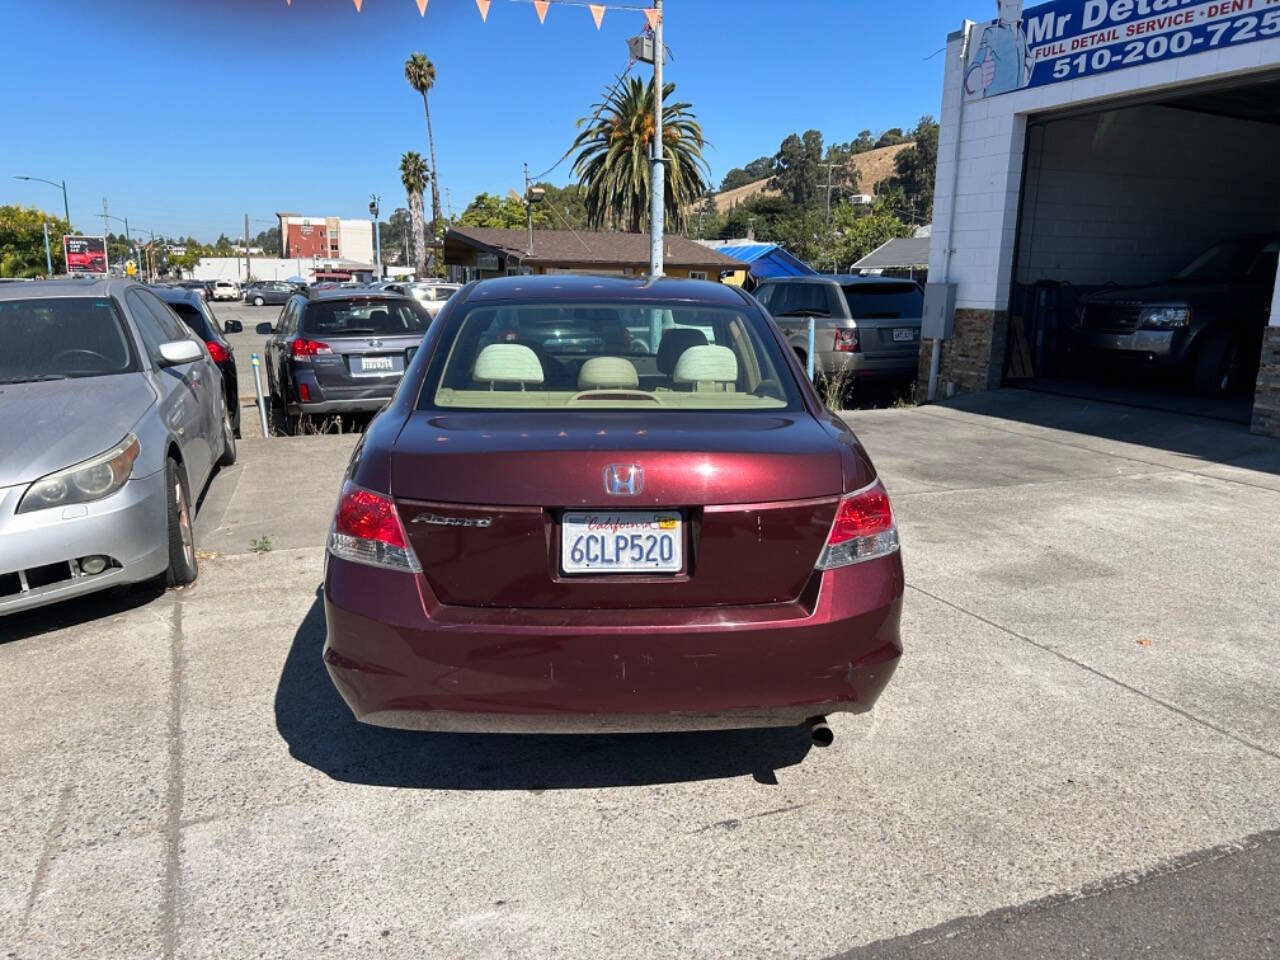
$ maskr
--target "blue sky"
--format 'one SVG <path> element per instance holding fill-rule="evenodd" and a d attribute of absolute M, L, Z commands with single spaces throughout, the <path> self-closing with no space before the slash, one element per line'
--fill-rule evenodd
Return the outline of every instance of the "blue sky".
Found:
<path fill-rule="evenodd" d="M 442 187 L 447 187 L 457 214 L 477 192 L 520 188 L 524 161 L 537 174 L 564 153 L 599 92 L 627 64 L 625 38 L 639 32 L 645 19 L 639 11 L 610 9 L 598 33 L 585 7 L 553 5 L 543 26 L 523 0 L 495 0 L 484 24 L 473 0 L 431 0 L 423 19 L 412 0 L 366 0 L 361 14 L 346 0 L 157 0 L 0 0 L 0 88 L 6 91 L 0 138 L 0 201 L 60 210 L 61 196 L 49 186 L 14 181 L 14 173 L 68 180 L 73 222 L 87 233 L 101 230 L 102 197 L 136 228 L 205 239 L 240 233 L 246 211 L 254 233 L 273 224 L 278 209 L 314 215 L 366 216 L 369 193 L 382 194 L 385 214 L 405 202 L 396 167 L 404 149 L 427 150 L 421 101 L 402 79 L 403 59 L 420 49 L 435 62 L 439 79 L 431 101 Z M 667 0 L 668 75 L 681 99 L 691 102 L 712 147 L 707 154 L 716 184 L 727 170 L 774 151 L 785 135 L 817 127 L 830 140 L 849 140 L 861 130 L 913 125 L 922 114 L 938 114 L 943 56 L 933 56 L 964 17 L 986 18 L 985 0 Z M 549 178 L 560 184 L 571 180 L 568 161 Z"/>

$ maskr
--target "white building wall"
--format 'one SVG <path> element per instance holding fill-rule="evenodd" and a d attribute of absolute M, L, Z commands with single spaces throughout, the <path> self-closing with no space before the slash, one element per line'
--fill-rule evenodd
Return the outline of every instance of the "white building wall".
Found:
<path fill-rule="evenodd" d="M 284 280 L 296 275 L 312 279 L 311 258 L 299 260 L 255 257 L 250 256 L 250 266 L 255 280 Z M 199 280 L 226 280 L 245 283 L 245 261 L 243 257 L 233 258 L 201 258 L 194 269 L 192 278 Z"/>
<path fill-rule="evenodd" d="M 964 34 L 959 32 L 948 39 L 942 104 L 930 280 L 956 282 L 958 308 L 1005 310 L 1008 305 L 1018 212 L 1026 122 L 1028 115 L 1070 106 L 1099 104 L 1117 96 L 1158 92 L 1206 80 L 1245 77 L 1280 65 L 1280 37 L 1153 63 L 962 103 Z M 954 157 L 958 145 L 960 162 L 958 178 Z M 950 228 L 953 197 L 955 202 L 954 230 Z"/>
<path fill-rule="evenodd" d="M 1139 284 L 1166 279 L 1212 243 L 1234 234 L 1277 229 L 1280 219 L 1280 126 L 1236 120 L 1161 106 L 1141 106 L 1033 126 L 1028 146 L 1027 176 L 1017 280 L 1025 284 L 1044 279 L 1083 284 Z"/>
<path fill-rule="evenodd" d="M 342 219 L 339 223 L 339 239 L 340 255 L 342 259 L 372 265 L 374 261 L 373 226 L 371 220 L 359 219 Z"/>

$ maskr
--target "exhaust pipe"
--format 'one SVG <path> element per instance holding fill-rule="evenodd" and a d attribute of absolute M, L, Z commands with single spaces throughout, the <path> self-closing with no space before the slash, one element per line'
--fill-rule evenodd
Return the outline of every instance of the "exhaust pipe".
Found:
<path fill-rule="evenodd" d="M 825 717 L 818 716 L 806 720 L 805 724 L 814 746 L 824 748 L 830 746 L 834 740 L 834 732 L 829 726 Z"/>

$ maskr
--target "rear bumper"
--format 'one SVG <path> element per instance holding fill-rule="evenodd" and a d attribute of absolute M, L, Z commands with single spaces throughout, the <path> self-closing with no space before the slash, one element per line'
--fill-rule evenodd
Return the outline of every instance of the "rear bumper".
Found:
<path fill-rule="evenodd" d="M 818 714 L 870 710 L 896 668 L 902 650 L 899 632 L 903 585 L 901 561 L 897 555 L 816 575 L 807 601 L 748 607 L 642 610 L 523 610 L 447 607 L 435 603 L 423 578 L 328 558 L 324 591 L 327 635 L 323 658 L 331 679 L 357 719 L 372 724 L 422 730 L 529 732 L 655 731 L 792 725 Z"/>
<path fill-rule="evenodd" d="M 0 616 L 120 585 L 143 581 L 163 573 L 168 565 L 167 519 L 163 471 L 148 477 L 129 480 L 121 491 L 94 503 L 62 509 L 55 508 L 19 515 L 14 513 L 25 486 L 0 490 L 0 578 L 5 578 L 5 594 L 0 596 Z M 81 574 L 73 564 L 65 569 L 67 576 L 50 583 L 13 593 L 7 590 L 16 572 L 56 567 L 89 555 L 105 555 L 117 564 L 96 575 Z"/>
<path fill-rule="evenodd" d="M 819 351 L 816 360 L 816 368 L 828 377 L 833 377 L 842 372 L 861 378 L 874 379 L 914 379 L 918 373 L 918 340 L 912 351 L 899 354 L 880 355 L 858 352 Z"/>

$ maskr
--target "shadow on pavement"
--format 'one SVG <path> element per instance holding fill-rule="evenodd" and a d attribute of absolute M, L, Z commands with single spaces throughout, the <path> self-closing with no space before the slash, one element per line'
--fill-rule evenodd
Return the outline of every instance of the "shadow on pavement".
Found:
<path fill-rule="evenodd" d="M 101 592 L 52 603 L 48 605 L 0 617 L 0 643 L 32 638 L 48 633 L 123 614 L 152 602 L 162 596 L 165 591 L 162 581 L 158 579 L 137 584 L 121 586 Z"/>
<path fill-rule="evenodd" d="M 775 770 L 801 762 L 811 747 L 807 732 L 800 727 L 668 734 L 564 735 L 451 734 L 390 730 L 357 723 L 329 679 L 321 659 L 325 630 L 322 600 L 317 599 L 298 628 L 280 678 L 275 703 L 277 728 L 295 758 L 338 780 L 369 785 L 440 789 L 491 790 L 532 790 L 646 785 L 753 775 L 759 783 L 776 784 Z"/>
<path fill-rule="evenodd" d="M 1060 396 L 1046 391 L 1053 388 L 1053 382 L 1030 389 L 1003 388 L 999 390 L 958 396 L 942 404 L 968 413 L 1158 449 L 1207 461 L 1280 475 L 1280 441 L 1250 433 L 1248 426 L 1181 412 L 1168 412 L 1131 405 L 1142 402 L 1143 394 L 1132 390 L 1133 403 L 1120 402 L 1115 396 Z"/>

